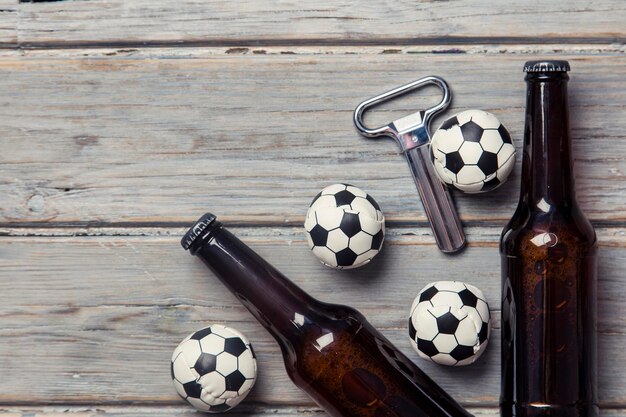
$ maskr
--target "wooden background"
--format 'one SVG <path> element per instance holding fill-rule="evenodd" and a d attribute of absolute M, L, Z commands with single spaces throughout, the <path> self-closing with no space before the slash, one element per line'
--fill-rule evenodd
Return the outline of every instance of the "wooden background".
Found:
<path fill-rule="evenodd" d="M 499 233 L 517 203 L 520 163 L 509 182 L 495 192 L 479 196 L 455 195 L 471 244 L 460 256 L 446 257 L 436 250 L 407 167 L 393 142 L 363 140 L 352 128 L 351 113 L 360 100 L 430 73 L 446 78 L 455 98 L 448 113 L 476 107 L 495 113 L 508 127 L 519 149 L 523 127 L 524 96 L 523 61 L 541 56 L 571 60 L 571 114 L 579 198 L 595 225 L 600 239 L 599 303 L 600 397 L 604 416 L 626 416 L 626 276 L 626 133 L 626 58 L 626 4 L 620 0 L 485 1 L 473 0 L 368 2 L 364 1 L 224 1 L 106 0 L 39 2 L 0 1 L 0 416 L 183 416 L 195 413 L 178 398 L 169 379 L 169 358 L 174 347 L 187 333 L 214 322 L 227 323 L 248 334 L 258 354 L 260 378 L 249 398 L 230 415 L 324 415 L 287 380 L 275 342 L 205 268 L 181 249 L 178 242 L 186 227 L 208 209 L 217 214 L 234 232 L 299 284 L 319 298 L 355 306 L 469 410 L 480 416 L 497 416 L 499 381 Z M 423 362 L 410 348 L 405 323 L 412 298 L 424 284 L 437 279 L 461 279 L 482 287 L 495 313 L 491 347 L 475 366 L 451 370 Z M 301 225 L 310 200 L 325 184 L 348 181 L 369 191 L 384 208 L 389 232 L 383 252 L 373 263 L 354 272 L 325 270 L 308 252 Z M 436 102 L 436 92 L 428 91 L 377 109 L 367 121 L 376 124 Z"/>

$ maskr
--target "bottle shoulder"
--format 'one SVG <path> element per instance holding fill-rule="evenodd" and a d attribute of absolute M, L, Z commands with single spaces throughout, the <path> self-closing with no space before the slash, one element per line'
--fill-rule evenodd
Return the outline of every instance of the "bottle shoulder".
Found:
<path fill-rule="evenodd" d="M 550 248 L 558 245 L 572 248 L 580 248 L 581 253 L 586 253 L 597 245 L 597 240 L 595 232 L 590 222 L 576 204 L 565 208 L 542 211 L 529 209 L 525 207 L 519 207 L 513 217 L 503 230 L 500 241 L 500 253 L 507 255 L 516 255 L 529 248 Z"/>

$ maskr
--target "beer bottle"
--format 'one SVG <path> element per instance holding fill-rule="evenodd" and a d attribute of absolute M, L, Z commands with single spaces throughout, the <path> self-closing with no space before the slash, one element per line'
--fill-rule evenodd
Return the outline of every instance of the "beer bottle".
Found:
<path fill-rule="evenodd" d="M 500 404 L 502 417 L 550 416 L 569 417 L 595 416 L 599 414 L 596 389 L 596 235 L 590 223 L 581 211 L 575 196 L 568 111 L 567 89 L 569 65 L 567 61 L 532 61 L 525 64 L 527 92 L 521 195 L 515 214 L 503 231 L 500 244 L 503 286 L 502 321 L 502 387 Z"/>
<path fill-rule="evenodd" d="M 373 328 L 359 312 L 347 306 L 329 304 L 318 301 L 303 291 L 222 226 L 211 213 L 207 213 L 186 233 L 181 242 L 184 248 L 200 258 L 273 336 L 281 348 L 287 372 L 294 383 L 308 394 L 333 417 L 467 417 L 471 416 L 381 334 Z"/>

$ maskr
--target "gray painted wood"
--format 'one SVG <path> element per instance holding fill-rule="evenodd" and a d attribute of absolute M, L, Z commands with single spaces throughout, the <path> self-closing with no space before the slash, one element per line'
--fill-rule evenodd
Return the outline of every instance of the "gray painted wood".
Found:
<path fill-rule="evenodd" d="M 249 334 L 259 356 L 260 380 L 249 399 L 230 415 L 326 415 L 287 380 L 275 343 L 250 315 L 201 264 L 182 251 L 177 242 L 186 225 L 210 208 L 235 227 L 235 232 L 300 285 L 323 300 L 349 303 L 362 311 L 384 333 L 477 416 L 497 416 L 499 318 L 498 234 L 516 205 L 519 163 L 509 184 L 486 196 L 456 196 L 460 214 L 468 226 L 469 248 L 457 258 L 443 257 L 434 246 L 424 216 L 408 172 L 393 143 L 370 143 L 355 134 L 349 117 L 360 100 L 417 77 L 434 73 L 446 77 L 456 98 L 449 113 L 478 107 L 498 114 L 519 146 L 523 125 L 524 91 L 521 64 L 537 56 L 564 57 L 572 60 L 571 105 L 579 196 L 585 210 L 600 227 L 599 343 L 602 416 L 625 416 L 625 323 L 626 209 L 624 205 L 626 165 L 624 55 L 626 9 L 622 1 L 556 1 L 547 6 L 521 0 L 502 5 L 470 0 L 378 3 L 317 0 L 313 6 L 300 2 L 168 2 L 161 0 L 103 0 L 20 3 L 16 0 L 0 0 L 0 138 L 0 281 L 3 291 L 0 306 L 0 416 L 175 416 L 197 414 L 177 398 L 169 380 L 168 361 L 173 347 L 189 332 L 215 321 L 229 324 Z M 464 369 L 445 369 L 419 360 L 406 339 L 405 319 L 412 297 L 428 280 L 459 278 L 482 287 L 494 310 L 493 343 L 478 364 Z M 310 199 L 324 184 L 348 180 L 372 193 L 383 207 L 391 226 L 384 252 L 371 264 L 359 270 L 339 272 L 324 269 L 307 251 L 300 226 Z M 432 91 L 378 108 L 367 121 L 385 122 L 436 100 Z"/>
<path fill-rule="evenodd" d="M 250 42 L 281 42 L 297 40 L 314 44 L 332 41 L 411 43 L 443 41 L 451 37 L 468 43 L 477 38 L 491 38 L 516 42 L 521 38 L 532 38 L 558 43 L 569 37 L 589 41 L 600 39 L 609 42 L 624 38 L 626 11 L 623 2 L 608 0 L 555 0 L 547 4 L 518 0 L 505 3 L 464 0 L 449 2 L 412 1 L 404 0 L 389 2 L 346 1 L 278 2 L 259 1 L 227 3 L 213 0 L 200 3 L 194 1 L 136 0 L 129 2 L 118 0 L 94 0 L 77 2 L 20 3 L 19 40 L 21 44 L 42 43 L 69 44 L 96 43 L 182 42 L 210 42 L 240 44 Z"/>
<path fill-rule="evenodd" d="M 0 306 L 0 366 L 5 376 L 0 381 L 0 403 L 29 405 L 33 403 L 84 404 L 146 403 L 178 404 L 169 378 L 168 361 L 174 346 L 187 334 L 213 322 L 227 323 L 248 334 L 259 357 L 260 380 L 250 397 L 252 403 L 314 405 L 292 385 L 285 374 L 279 351 L 270 336 L 199 261 L 181 250 L 178 241 L 182 228 L 162 232 L 172 236 L 130 236 L 34 237 L 7 236 L 0 240 L 0 282 L 11 283 L 3 288 L 3 301 Z M 468 231 L 474 243 L 462 254 L 453 258 L 440 254 L 421 229 L 391 229 L 383 253 L 368 266 L 354 271 L 332 271 L 319 264 L 308 251 L 300 228 L 233 228 L 234 232 L 311 294 L 325 301 L 347 303 L 359 309 L 387 336 L 463 404 L 495 408 L 499 389 L 499 259 L 497 247 L 498 231 L 494 228 L 473 228 Z M 412 299 L 426 282 L 443 279 L 461 279 L 482 288 L 494 311 L 492 345 L 478 363 L 470 367 L 450 369 L 424 362 L 411 350 L 405 322 Z M 623 272 L 626 268 L 626 234 L 623 229 L 599 229 L 600 248 L 599 297 L 600 398 L 607 408 L 625 405 L 626 376 L 618 364 L 625 361 L 623 346 L 626 342 Z"/>
<path fill-rule="evenodd" d="M 18 3 L 14 0 L 0 0 L 0 46 L 14 46 L 17 42 L 17 32 L 18 10 Z"/>
<path fill-rule="evenodd" d="M 183 53 L 165 49 L 142 54 L 88 50 L 20 53 L 4 52 L 0 65 L 4 93 L 0 97 L 0 135 L 8 152 L 1 155 L 0 176 L 0 222 L 11 225 L 26 223 L 59 223 L 189 222 L 208 208 L 232 222 L 252 224 L 300 224 L 312 197 L 325 185 L 342 181 L 361 186 L 378 200 L 390 221 L 424 222 L 425 217 L 407 167 L 395 144 L 390 141 L 369 141 L 359 136 L 352 127 L 351 112 L 359 101 L 397 85 L 431 73 L 446 77 L 454 93 L 454 103 L 448 115 L 467 108 L 481 108 L 497 114 L 509 129 L 519 150 L 523 128 L 525 88 L 521 66 L 528 57 L 512 53 L 502 54 L 379 54 L 381 48 L 357 48 L 358 54 L 320 54 L 315 50 L 294 55 L 234 55 L 212 50 Z M 589 51 L 564 56 L 572 61 L 571 110 L 579 196 L 584 209 L 598 224 L 618 224 L 626 219 L 625 191 L 626 153 L 625 121 L 626 85 L 623 81 L 626 62 L 621 51 L 599 55 Z M 499 227 L 511 216 L 517 201 L 521 157 L 509 183 L 494 192 L 481 196 L 455 195 L 461 218 L 471 224 L 490 224 Z M 368 122 L 376 124 L 420 108 L 437 98 L 430 92 L 375 111 Z"/>

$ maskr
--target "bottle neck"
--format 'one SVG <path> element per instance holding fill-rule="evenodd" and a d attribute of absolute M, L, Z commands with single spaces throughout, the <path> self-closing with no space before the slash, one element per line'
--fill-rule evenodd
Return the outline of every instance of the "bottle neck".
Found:
<path fill-rule="evenodd" d="M 521 196 L 520 203 L 525 204 L 531 209 L 546 212 L 560 206 L 569 206 L 574 202 L 575 196 L 570 137 L 567 92 L 568 75 L 564 72 L 547 75 L 543 74 L 527 74 L 527 97 Z"/>
<path fill-rule="evenodd" d="M 205 235 L 190 248 L 191 253 L 199 257 L 217 276 L 222 282 L 272 335 L 279 341 L 293 342 L 301 335 L 302 317 L 308 316 L 308 310 L 316 301 L 226 229 L 218 222 L 214 222 Z"/>

